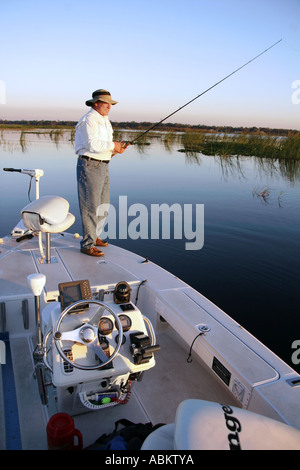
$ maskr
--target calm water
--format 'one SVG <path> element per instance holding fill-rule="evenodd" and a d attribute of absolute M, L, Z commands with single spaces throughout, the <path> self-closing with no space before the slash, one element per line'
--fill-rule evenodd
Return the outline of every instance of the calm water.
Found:
<path fill-rule="evenodd" d="M 201 292 L 257 337 L 299 372 L 300 366 L 291 362 L 293 340 L 300 340 L 300 291 L 299 287 L 300 249 L 300 173 L 299 164 L 286 165 L 268 160 L 252 158 L 230 158 L 224 159 L 199 155 L 195 158 L 176 151 L 181 147 L 175 145 L 169 151 L 156 139 L 143 153 L 134 146 L 130 147 L 123 156 L 115 156 L 110 164 L 111 186 L 111 202 L 118 210 L 119 196 L 127 196 L 128 206 L 139 203 L 150 209 L 151 204 L 195 204 L 204 204 L 204 245 L 202 249 L 186 251 L 185 246 L 186 239 L 120 239 L 111 242 L 146 257 L 167 269 Z M 1 156 L 0 187 L 1 194 L 0 219 L 0 236 L 7 235 L 18 221 L 20 209 L 28 203 L 29 176 L 16 173 L 3 172 L 2 167 L 27 168 L 42 168 L 45 173 L 40 182 L 40 195 L 55 194 L 65 197 L 70 203 L 70 210 L 77 218 L 70 231 L 81 233 L 81 224 L 77 199 L 76 178 L 76 160 L 72 143 L 68 139 L 55 143 L 47 137 L 27 134 L 21 147 L 18 133 L 4 131 L 0 148 Z M 35 196 L 33 183 L 31 198 Z"/>

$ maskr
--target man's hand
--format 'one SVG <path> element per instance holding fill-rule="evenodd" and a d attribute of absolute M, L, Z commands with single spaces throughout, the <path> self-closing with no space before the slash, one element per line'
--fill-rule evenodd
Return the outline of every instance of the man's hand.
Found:
<path fill-rule="evenodd" d="M 114 154 L 117 153 L 123 153 L 130 144 L 129 142 L 125 142 L 121 141 L 122 142 L 114 142 Z"/>

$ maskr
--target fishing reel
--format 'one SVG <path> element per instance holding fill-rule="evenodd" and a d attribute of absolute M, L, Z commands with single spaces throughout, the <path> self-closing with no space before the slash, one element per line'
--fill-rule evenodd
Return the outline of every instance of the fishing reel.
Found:
<path fill-rule="evenodd" d="M 126 149 L 130 144 L 131 146 L 131 142 L 129 141 L 122 141 L 121 144 L 122 148 Z"/>

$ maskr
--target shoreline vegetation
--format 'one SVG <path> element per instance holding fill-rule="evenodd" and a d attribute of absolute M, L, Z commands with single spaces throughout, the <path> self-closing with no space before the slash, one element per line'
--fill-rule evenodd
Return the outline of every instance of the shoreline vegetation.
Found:
<path fill-rule="evenodd" d="M 248 127 L 218 126 L 194 125 L 175 123 L 163 123 L 159 125 L 159 130 L 169 132 L 181 132 L 198 131 L 208 133 L 228 133 L 266 134 L 270 135 L 286 136 L 292 133 L 298 133 L 300 130 L 286 129 L 280 128 Z M 77 121 L 32 120 L 0 120 L 0 129 L 9 129 L 22 130 L 38 128 L 49 129 L 57 129 L 59 128 L 70 129 L 76 126 Z M 140 122 L 130 121 L 118 122 L 110 121 L 115 129 L 121 129 L 143 131 L 151 127 L 155 123 L 151 122 Z"/>
<path fill-rule="evenodd" d="M 190 156 L 200 154 L 225 157 L 236 156 L 254 156 L 262 158 L 300 160 L 300 131 L 290 129 L 278 129 L 249 127 L 216 126 L 194 125 L 166 123 L 160 125 L 157 131 L 151 131 L 140 138 L 135 144 L 141 149 L 146 145 L 150 145 L 150 140 L 159 139 L 167 149 L 171 149 L 174 145 L 181 146 L 178 151 L 183 152 Z M 10 131 L 15 130 L 20 132 L 19 142 L 22 148 L 26 146 L 26 134 L 48 135 L 57 145 L 64 137 L 65 132 L 69 131 L 68 141 L 74 142 L 76 121 L 8 121 L 0 120 L 0 144 L 4 137 L 4 131 Z M 112 122 L 114 130 L 114 138 L 118 140 L 125 140 L 129 141 L 134 139 L 150 128 L 153 123 L 147 122 Z"/>

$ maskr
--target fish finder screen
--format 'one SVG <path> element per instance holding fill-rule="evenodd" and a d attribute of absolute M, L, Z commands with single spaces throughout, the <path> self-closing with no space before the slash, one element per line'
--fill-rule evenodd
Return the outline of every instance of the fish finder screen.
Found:
<path fill-rule="evenodd" d="M 63 293 L 64 297 L 64 301 L 65 305 L 68 305 L 76 301 L 81 300 L 81 293 L 80 286 L 78 285 L 74 286 L 72 286 L 64 287 L 64 291 Z"/>
<path fill-rule="evenodd" d="M 59 298 L 61 305 L 62 310 L 68 307 L 73 303 L 82 300 L 88 299 L 92 299 L 92 295 L 89 282 L 88 280 L 82 280 L 78 281 L 73 281 L 59 284 Z M 78 306 L 75 306 L 72 310 L 76 311 L 83 310 L 89 308 L 89 304 L 82 304 Z"/>

